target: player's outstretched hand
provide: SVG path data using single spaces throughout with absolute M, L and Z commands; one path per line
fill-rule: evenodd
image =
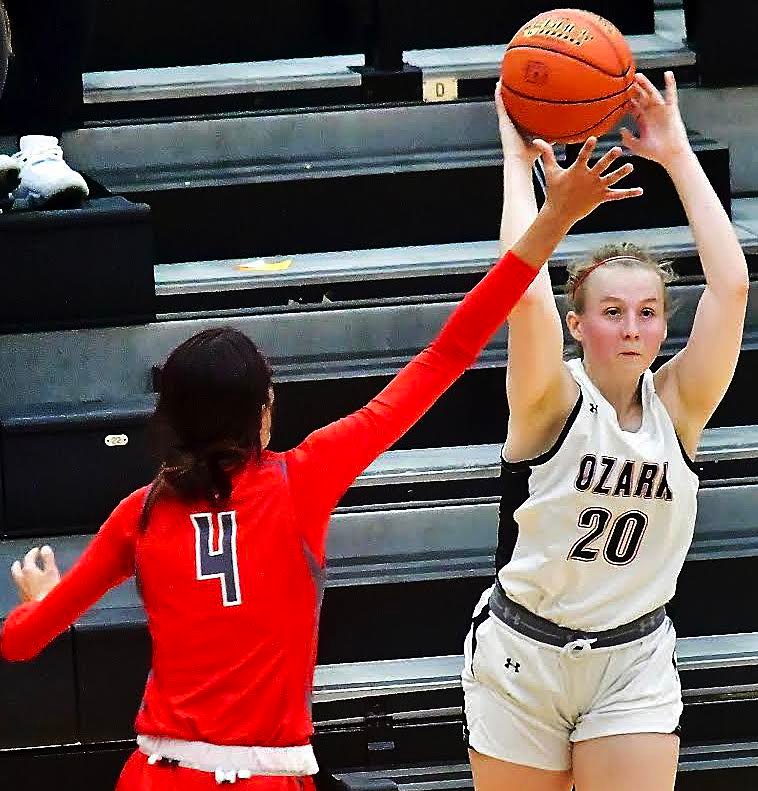
M 638 73 L 635 78 L 634 94 L 630 101 L 632 113 L 638 128 L 638 136 L 633 135 L 626 127 L 621 130 L 623 145 L 634 154 L 656 162 L 667 168 L 682 154 L 691 150 L 685 126 L 680 113 L 677 86 L 673 72 L 667 71 L 665 75 L 665 96 L 642 74 Z
M 501 82 L 497 81 L 495 93 L 495 103 L 497 111 L 499 131 L 503 152 L 505 158 L 517 159 L 525 161 L 531 166 L 540 155 L 540 151 L 520 133 L 508 114 L 502 96 Z
M 11 567 L 11 576 L 18 590 L 19 596 L 22 602 L 40 601 L 60 582 L 60 574 L 56 564 L 53 549 L 47 545 L 40 548 L 35 546 L 25 556 L 23 562 L 15 561 Z
M 574 163 L 569 167 L 564 169 L 558 164 L 552 146 L 542 140 L 535 140 L 534 145 L 539 149 L 544 165 L 547 193 L 546 200 L 553 212 L 571 225 L 591 213 L 595 208 L 603 203 L 642 196 L 643 192 L 642 188 L 615 189 L 614 185 L 633 172 L 633 165 L 629 163 L 607 173 L 609 168 L 623 153 L 621 147 L 614 147 L 600 158 L 594 166 L 590 166 L 589 160 L 597 144 L 597 138 L 591 137 L 586 141 Z

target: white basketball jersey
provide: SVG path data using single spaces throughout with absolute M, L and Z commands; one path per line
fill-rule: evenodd
M 670 601 L 693 536 L 699 479 L 678 438 L 668 412 L 655 391 L 652 371 L 644 372 L 641 391 L 643 415 L 640 429 L 634 433 L 620 429 L 615 411 L 590 380 L 580 359 L 566 363 L 580 388 L 580 396 L 553 448 L 533 460 L 504 464 L 497 562 L 499 580 L 508 596 L 534 613 L 563 626 L 589 631 L 607 630 L 633 620 Z

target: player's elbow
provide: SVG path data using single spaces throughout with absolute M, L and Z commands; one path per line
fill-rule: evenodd
M 749 297 L 750 287 L 750 282 L 747 270 L 744 273 L 740 272 L 726 278 L 721 279 L 717 284 L 709 284 L 720 303 L 724 306 L 725 309 L 731 312 L 746 305 Z
M 15 639 L 4 631 L 0 637 L 0 657 L 7 662 L 19 662 L 28 661 L 35 658 L 39 653 L 41 649 L 39 647 L 30 645 L 23 641 Z

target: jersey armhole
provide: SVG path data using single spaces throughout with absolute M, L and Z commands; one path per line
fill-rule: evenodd
M 684 461 L 687 467 L 700 479 L 700 474 L 694 461 L 689 455 L 684 447 L 678 432 L 677 432 L 672 420 L 672 426 L 675 436 Z
M 583 392 L 581 386 L 579 386 L 579 394 L 575 403 L 559 435 L 551 447 L 539 455 L 530 459 L 521 460 L 516 462 L 510 462 L 503 457 L 503 452 L 501 451 L 502 470 L 505 472 L 515 473 L 525 469 L 541 465 L 549 461 L 558 453 L 576 420 L 580 412 L 583 401 Z

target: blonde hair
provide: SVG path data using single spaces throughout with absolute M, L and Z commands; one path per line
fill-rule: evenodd
M 567 267 L 568 275 L 566 286 L 567 305 L 569 310 L 581 315 L 585 309 L 586 279 L 595 269 L 606 264 L 628 268 L 642 268 L 657 273 L 663 286 L 665 317 L 669 318 L 673 308 L 667 287 L 676 277 L 671 261 L 660 261 L 644 249 L 630 242 L 606 244 L 588 258 L 576 260 Z M 580 343 L 575 341 L 572 348 L 567 349 L 567 353 L 583 356 L 583 351 Z
M 630 242 L 624 242 L 606 245 L 596 251 L 591 257 L 574 262 L 568 266 L 568 277 L 566 285 L 566 291 L 569 309 L 579 314 L 583 313 L 585 308 L 585 280 L 590 273 L 600 266 L 608 263 L 629 268 L 638 267 L 654 272 L 660 277 L 664 293 L 664 309 L 668 317 L 671 306 L 666 286 L 676 278 L 670 261 L 660 261 L 642 248 Z

